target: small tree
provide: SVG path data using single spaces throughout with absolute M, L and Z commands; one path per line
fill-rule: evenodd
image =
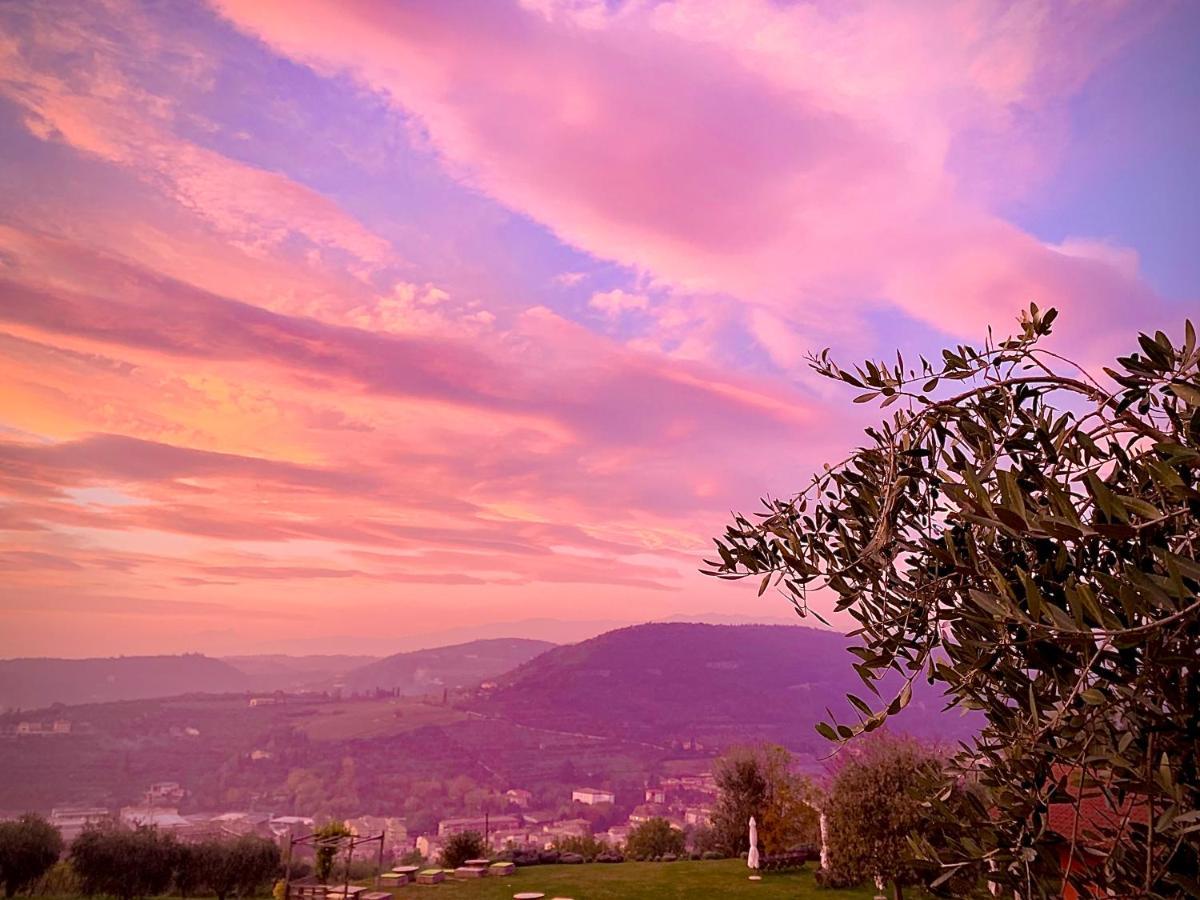
M 3 883 L 5 897 L 10 898 L 43 876 L 57 861 L 63 850 L 63 843 L 59 832 L 42 817 L 31 812 L 14 821 L 0 822 L 0 879 Z
M 893 885 L 893 896 L 899 900 L 904 886 L 926 881 L 930 866 L 916 863 L 907 839 L 925 819 L 924 801 L 942 787 L 943 760 L 912 739 L 896 739 L 881 733 L 840 755 L 825 804 L 828 824 L 828 843 L 831 871 L 825 875 L 834 884 L 855 884 L 877 877 Z
M 79 877 L 81 890 L 87 896 L 102 894 L 126 900 L 157 895 L 165 892 L 171 884 L 177 858 L 176 843 L 170 835 L 160 833 L 155 828 L 142 826 L 132 829 L 117 825 L 89 826 L 71 845 L 71 862 Z
M 712 821 L 716 840 L 731 856 L 748 851 L 748 821 L 753 816 L 758 823 L 760 843 L 767 852 L 782 852 L 802 844 L 815 843 L 819 836 L 819 817 L 816 810 L 817 792 L 809 779 L 795 772 L 791 754 L 783 747 L 772 745 L 733 749 L 718 761 L 715 775 L 719 794 Z
M 679 855 L 685 852 L 685 837 L 683 833 L 673 828 L 665 818 L 654 817 L 634 828 L 629 834 L 626 845 L 626 854 L 635 859 L 649 859 L 669 854 Z
M 732 856 L 749 850 L 748 823 L 752 816 L 761 822 L 767 802 L 768 790 L 767 777 L 757 755 L 752 751 L 741 748 L 730 752 L 719 760 L 716 766 L 715 777 L 719 794 L 713 817 L 713 828 L 718 842 Z
M 446 841 L 441 852 L 441 865 L 447 868 L 456 868 L 464 864 L 468 859 L 484 858 L 486 851 L 482 836 L 478 831 L 466 831 L 450 836 Z

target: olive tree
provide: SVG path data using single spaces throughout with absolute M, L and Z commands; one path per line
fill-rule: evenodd
M 921 829 L 926 818 L 925 807 L 930 793 L 940 788 L 944 780 L 944 759 L 913 739 L 878 733 L 836 759 L 824 807 L 827 813 L 830 871 L 822 873 L 825 883 L 851 885 L 874 879 L 892 885 L 894 898 L 900 899 L 905 886 L 928 882 L 929 866 L 915 859 L 909 840 L 910 833 Z
M 856 669 L 872 692 L 888 671 L 904 673 L 903 687 L 871 702 L 851 696 L 858 720 L 818 724 L 821 734 L 839 742 L 876 729 L 908 703 L 916 678 L 941 683 L 952 705 L 983 711 L 985 727 L 955 763 L 973 785 L 964 835 L 941 852 L 924 851 L 951 872 L 955 867 L 982 862 L 991 881 L 1025 897 L 1056 895 L 1066 879 L 1078 889 L 1108 891 L 1121 896 L 1171 896 L 1199 890 L 1200 829 L 1197 770 L 1200 741 L 1200 527 L 1200 352 L 1191 322 L 1177 342 L 1161 332 L 1139 335 L 1137 350 L 1093 372 L 1043 346 L 1057 314 L 1030 306 L 1015 337 L 945 350 L 937 362 L 869 361 L 847 370 L 822 353 L 810 359 L 818 373 L 860 390 L 854 401 L 893 408 L 890 417 L 867 430 L 864 445 L 818 473 L 800 494 L 768 501 L 759 517 L 735 516 L 706 571 L 722 578 L 758 578 L 760 593 L 775 585 L 804 616 L 813 590 L 826 591 L 857 623 Z M 1089 790 L 1114 814 L 1061 835 L 1051 829 L 1049 809 L 1058 802 L 1079 806 Z
M 242 897 L 252 896 L 267 882 L 274 878 L 280 871 L 280 854 L 278 846 L 273 842 L 264 838 L 249 835 L 230 839 L 211 839 L 195 845 L 194 858 L 198 865 L 200 882 L 221 900 L 232 894 Z
M 10 898 L 42 877 L 57 861 L 63 850 L 63 843 L 58 830 L 42 817 L 35 814 L 26 814 L 15 820 L 0 822 L 0 881 L 3 885 L 4 896 Z
M 101 894 L 127 900 L 163 894 L 171 884 L 177 858 L 176 843 L 173 837 L 154 828 L 141 826 L 134 829 L 112 824 L 88 827 L 72 844 L 70 856 L 72 865 L 79 878 L 81 890 L 86 897 Z

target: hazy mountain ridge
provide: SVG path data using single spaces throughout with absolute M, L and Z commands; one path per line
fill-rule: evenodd
M 494 693 L 469 705 L 474 711 L 535 727 L 651 741 L 696 739 L 709 746 L 762 738 L 778 741 L 797 748 L 821 749 L 821 741 L 812 728 L 831 708 L 845 721 L 852 717 L 845 693 L 868 694 L 852 667 L 853 657 L 845 650 L 854 642 L 838 632 L 791 626 L 658 623 L 620 629 L 580 643 L 549 650 L 503 677 Z M 911 704 L 894 722 L 893 729 L 951 741 L 972 732 L 971 721 L 954 712 L 944 714 L 941 693 L 918 679 Z M 899 675 L 885 680 L 880 692 L 899 689 Z
M 379 656 L 338 654 L 318 655 L 257 654 L 219 657 L 245 675 L 250 689 L 269 691 L 279 690 L 290 691 L 310 689 L 332 683 L 351 671 L 378 661 Z
M 223 661 L 199 654 L 153 656 L 131 656 L 83 659 L 25 658 L 0 661 L 0 708 L 38 708 L 57 704 L 83 704 L 174 695 L 201 691 L 217 693 L 247 690 L 247 679 L 244 673 Z
M 0 807 L 41 809 L 72 803 L 129 804 L 155 779 L 185 782 L 194 809 L 213 809 L 257 798 L 277 809 L 313 813 L 287 786 L 292 772 L 302 769 L 333 784 L 347 759 L 353 760 L 361 813 L 392 814 L 423 780 L 449 780 L 464 774 L 498 789 L 552 784 L 563 791 L 587 782 L 636 783 L 670 759 L 707 766 L 710 756 L 731 746 L 765 739 L 787 744 L 809 770 L 820 771 L 832 748 L 812 728 L 829 707 L 850 719 L 844 693 L 868 694 L 852 668 L 851 640 L 840 633 L 793 626 L 658 623 L 623 628 L 578 644 L 543 648 L 537 642 L 502 639 L 398 656 L 362 667 L 358 689 L 325 695 L 289 695 L 279 704 L 251 707 L 242 689 L 227 694 L 101 702 L 44 713 L 79 725 L 66 737 L 0 739 Z M 424 690 L 422 697 L 374 697 L 374 687 L 401 687 L 426 677 L 435 665 L 462 673 L 462 657 L 487 668 L 510 652 L 525 660 L 504 673 L 472 680 L 497 682 L 496 687 L 455 691 L 444 701 L 440 689 Z M 948 743 L 973 732 L 973 721 L 944 711 L 940 692 L 918 680 L 911 705 L 892 728 Z M 216 659 L 190 657 L 190 664 L 230 669 Z M 10 727 L 26 715 L 3 716 Z
M 450 646 L 399 653 L 353 670 L 340 679 L 340 686 L 347 691 L 397 690 L 403 694 L 420 694 L 450 688 L 469 688 L 485 680 L 497 678 L 516 667 L 557 646 L 551 642 L 522 638 L 489 638 Z
M 196 654 L 79 659 L 35 658 L 0 660 L 0 709 L 39 709 L 56 704 L 75 705 L 170 697 L 180 695 L 287 691 L 324 691 L 371 692 L 378 688 L 413 695 L 440 691 L 444 688 L 471 688 L 484 680 L 494 678 L 556 645 L 523 638 L 494 638 L 388 656 L 318 655 L 293 656 L 274 654 L 218 658 Z

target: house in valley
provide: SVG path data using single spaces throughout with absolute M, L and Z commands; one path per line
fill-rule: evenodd
M 599 789 L 586 787 L 575 789 L 572 794 L 572 801 L 582 803 L 588 805 L 596 805 L 606 803 L 614 803 L 615 799 L 614 793 L 610 791 Z

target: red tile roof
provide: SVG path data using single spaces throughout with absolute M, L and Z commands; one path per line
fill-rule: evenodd
M 1149 806 L 1143 797 L 1126 796 L 1122 802 L 1112 801 L 1092 779 L 1081 790 L 1079 785 L 1068 780 L 1066 791 L 1073 798 L 1069 801 L 1050 803 L 1048 811 L 1049 828 L 1069 840 L 1074 835 L 1080 844 L 1102 851 L 1110 847 L 1114 838 L 1123 828 L 1128 829 L 1130 823 L 1144 825 L 1149 822 Z

